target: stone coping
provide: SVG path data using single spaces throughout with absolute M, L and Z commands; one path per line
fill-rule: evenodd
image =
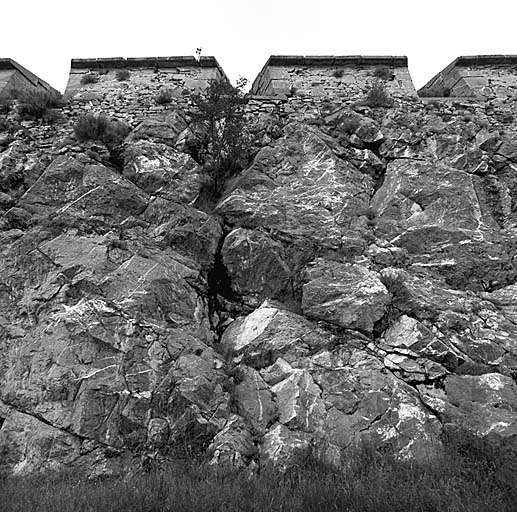
M 148 57 L 126 58 L 121 57 L 105 58 L 76 58 L 71 60 L 71 69 L 108 69 L 131 68 L 165 68 L 192 67 L 217 68 L 223 77 L 227 79 L 226 75 L 216 59 L 212 56 L 201 56 L 199 60 L 192 56 L 172 56 L 170 57 Z
M 263 68 L 274 66 L 313 66 L 317 67 L 322 66 L 352 66 L 385 65 L 393 67 L 407 67 L 408 61 L 407 56 L 363 56 L 359 55 L 341 56 L 312 56 L 290 55 L 271 55 Z
M 55 91 L 56 90 L 46 82 L 41 79 L 36 75 L 12 59 L 10 58 L 0 58 L 0 70 L 15 70 L 22 74 L 30 83 L 36 87 L 41 87 L 47 90 Z
M 456 67 L 491 65 L 500 66 L 517 64 L 517 55 L 475 55 L 473 56 L 460 56 L 455 59 L 447 66 L 433 77 L 422 89 L 426 87 L 438 77 L 441 75 L 446 75 Z
M 460 56 L 453 61 L 448 67 L 455 66 L 465 66 L 488 65 L 517 65 L 517 55 L 474 55 L 472 56 Z

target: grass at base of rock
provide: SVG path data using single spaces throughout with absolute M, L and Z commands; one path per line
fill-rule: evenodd
M 0 483 L 0 493 L 3 512 L 95 512 L 182 512 L 193 511 L 260 512 L 325 512 L 329 511 L 356 512 L 484 512 L 488 510 L 507 512 L 516 511 L 517 491 L 514 485 L 516 475 L 514 455 L 506 450 L 486 448 L 479 444 L 457 443 L 449 446 L 445 455 L 426 463 L 398 462 L 389 457 L 365 450 L 356 454 L 350 461 L 347 470 L 338 472 L 312 460 L 304 460 L 283 474 L 275 469 L 264 469 L 251 477 L 247 472 L 217 470 L 198 464 L 187 464 L 165 467 L 130 478 L 108 478 L 97 480 L 89 480 L 65 473 L 57 475 L 7 479 Z

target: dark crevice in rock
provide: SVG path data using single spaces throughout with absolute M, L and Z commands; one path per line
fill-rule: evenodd
M 416 392 L 416 396 L 418 399 L 421 406 L 426 410 L 427 410 L 430 415 L 434 417 L 439 421 L 443 428 L 445 427 L 443 415 L 441 414 L 439 410 L 432 407 L 422 399 L 422 397 L 419 392 L 415 387 Z
M 378 150 L 374 151 L 373 149 L 372 151 L 379 159 L 383 164 L 382 168 L 374 175 L 372 177 L 373 181 L 373 185 L 372 190 L 370 196 L 370 202 L 377 192 L 382 186 L 384 182 L 387 168 L 388 160 L 394 160 L 392 159 L 388 159 L 382 156 Z
M 114 169 L 122 175 L 124 168 L 124 146 L 121 144 L 117 145 L 108 145 L 109 157 L 109 162 Z
M 208 214 L 213 214 L 213 213 L 218 201 L 218 199 L 215 194 L 213 184 L 205 184 L 203 185 L 195 202 L 193 205 L 195 208 Z
M 408 382 L 391 370 L 385 369 L 388 371 L 397 379 L 402 382 L 411 387 L 415 391 L 415 395 L 424 409 L 428 411 L 431 415 L 435 417 L 443 424 L 443 419 L 441 413 L 436 409 L 432 407 L 424 401 L 419 390 L 418 389 L 417 385 L 430 386 L 439 389 L 444 390 L 445 388 L 444 382 L 448 375 L 444 375 L 435 379 L 426 379 L 417 383 L 413 382 Z
M 226 237 L 228 233 L 228 229 L 224 226 L 224 232 L 219 241 L 217 250 L 214 256 L 213 264 L 208 272 L 207 279 L 207 284 L 208 306 L 212 330 L 218 335 L 218 340 L 222 335 L 224 329 L 221 325 L 222 318 L 227 315 L 226 307 L 223 306 L 222 302 L 239 303 L 241 299 L 236 295 L 231 286 L 231 280 L 222 258 L 222 249 Z M 219 319 L 218 325 L 214 325 L 214 319 Z
M 372 334 L 374 340 L 377 340 L 381 338 L 389 327 L 392 325 L 402 316 L 403 312 L 398 309 L 394 304 L 394 298 L 392 301 L 386 308 L 385 314 L 377 321 L 374 324 Z

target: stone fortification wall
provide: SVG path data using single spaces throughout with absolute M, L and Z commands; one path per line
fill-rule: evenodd
M 271 56 L 254 82 L 251 90 L 252 94 L 261 95 L 283 95 L 290 96 L 297 95 L 317 97 L 358 97 L 363 96 L 375 81 L 381 78 L 385 81 L 388 92 L 394 97 L 415 96 L 416 92 L 408 69 L 406 57 L 362 56 Z
M 86 111 L 118 117 L 132 124 L 145 117 L 156 115 L 171 108 L 176 109 L 185 107 L 187 103 L 186 93 L 206 88 L 210 80 L 227 77 L 214 57 L 201 57 L 199 61 L 192 57 L 140 58 L 72 59 L 69 79 L 64 95 L 69 101 L 69 108 L 74 112 Z M 157 95 L 165 90 L 169 93 L 171 101 L 167 104 L 158 104 L 156 100 Z M 116 75 L 122 70 L 127 70 L 129 74 L 127 79 L 119 80 Z M 86 75 L 94 77 L 95 82 L 83 83 Z
M 15 61 L 9 58 L 0 59 L 0 98 L 10 96 L 13 91 L 17 90 L 34 88 L 46 90 L 54 90 L 50 85 L 22 66 Z
M 435 93 L 439 96 L 443 95 L 453 97 L 502 98 L 513 98 L 517 96 L 517 55 L 483 55 L 479 56 L 460 56 L 443 70 L 432 78 L 424 87 L 419 90 L 419 94 L 431 95 Z

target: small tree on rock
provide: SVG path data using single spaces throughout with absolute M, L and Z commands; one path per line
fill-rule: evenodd
M 246 80 L 240 80 L 237 87 L 233 87 L 227 80 L 216 80 L 211 82 L 208 88 L 203 93 L 196 93 L 190 96 L 195 108 L 192 118 L 192 129 L 196 136 L 195 142 L 190 144 L 188 148 L 195 159 L 201 162 L 212 176 L 214 182 L 215 196 L 220 195 L 227 179 L 239 172 L 245 164 L 249 145 L 249 139 L 245 126 L 245 115 L 244 106 L 247 101 L 242 91 L 246 84 Z

